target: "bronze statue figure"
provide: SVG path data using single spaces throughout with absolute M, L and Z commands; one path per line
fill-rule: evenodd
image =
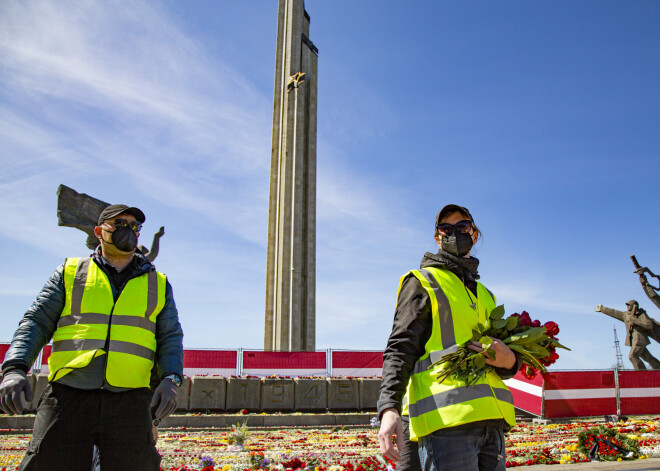
M 627 311 L 621 311 L 605 307 L 600 304 L 596 306 L 595 311 L 604 313 L 609 316 L 624 322 L 626 326 L 626 341 L 625 345 L 631 347 L 629 359 L 636 370 L 646 370 L 646 366 L 642 360 L 646 361 L 652 369 L 660 370 L 660 361 L 656 359 L 648 350 L 646 346 L 650 344 L 649 337 L 653 338 L 657 341 L 655 335 L 656 331 L 660 326 L 652 319 L 648 315 L 644 309 L 639 308 L 639 303 L 635 300 L 631 300 L 626 303 L 627 307 Z
M 93 251 L 99 245 L 99 241 L 94 234 L 94 228 L 97 224 L 98 218 L 101 212 L 110 204 L 83 193 L 79 193 L 66 185 L 60 184 L 57 191 L 58 199 L 58 204 L 57 213 L 59 226 L 74 227 L 86 233 L 87 237 L 86 246 Z M 155 233 L 152 243 L 151 250 L 140 244 L 138 248 L 149 261 L 153 262 L 157 256 L 159 251 L 159 240 L 164 234 L 164 228 L 162 225 L 157 233 Z

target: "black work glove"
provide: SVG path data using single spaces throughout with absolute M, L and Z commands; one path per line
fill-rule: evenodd
M 155 391 L 150 406 L 152 410 L 157 407 L 154 413 L 154 418 L 159 420 L 163 419 L 172 413 L 177 408 L 177 387 L 170 379 L 163 379 Z
M 23 393 L 28 404 L 32 401 L 32 391 L 26 373 L 19 369 L 13 369 L 4 375 L 0 388 L 0 407 L 6 414 L 20 414 L 28 407 L 23 402 L 21 393 Z

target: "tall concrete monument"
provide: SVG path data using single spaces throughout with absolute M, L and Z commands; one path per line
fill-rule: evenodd
M 279 0 L 274 100 L 268 235 L 264 351 L 315 351 L 315 259 L 316 153 L 317 49 L 309 38 L 310 17 L 304 8 L 304 0 Z

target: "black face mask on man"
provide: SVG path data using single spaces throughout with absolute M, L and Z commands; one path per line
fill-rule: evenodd
M 116 229 L 112 234 L 111 239 L 112 240 L 111 244 L 115 246 L 118 250 L 125 252 L 130 252 L 136 249 L 137 245 L 137 235 L 131 227 L 127 226 L 120 229 Z
M 469 253 L 473 245 L 472 236 L 468 233 L 462 233 L 454 230 L 451 236 L 442 236 L 442 250 L 456 256 L 462 257 Z

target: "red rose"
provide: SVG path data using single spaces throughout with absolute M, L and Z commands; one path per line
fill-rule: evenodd
M 523 371 L 521 367 L 522 373 L 526 378 L 530 380 L 536 377 L 537 371 L 536 369 L 531 367 L 527 365 L 522 365 L 525 367 Z
M 524 311 L 518 316 L 519 318 L 519 322 L 521 326 L 531 326 L 532 322 L 532 321 L 529 315 L 526 311 Z
M 542 326 L 545 328 L 546 332 L 549 336 L 553 337 L 559 333 L 559 329 L 558 324 L 552 321 L 548 321 Z

